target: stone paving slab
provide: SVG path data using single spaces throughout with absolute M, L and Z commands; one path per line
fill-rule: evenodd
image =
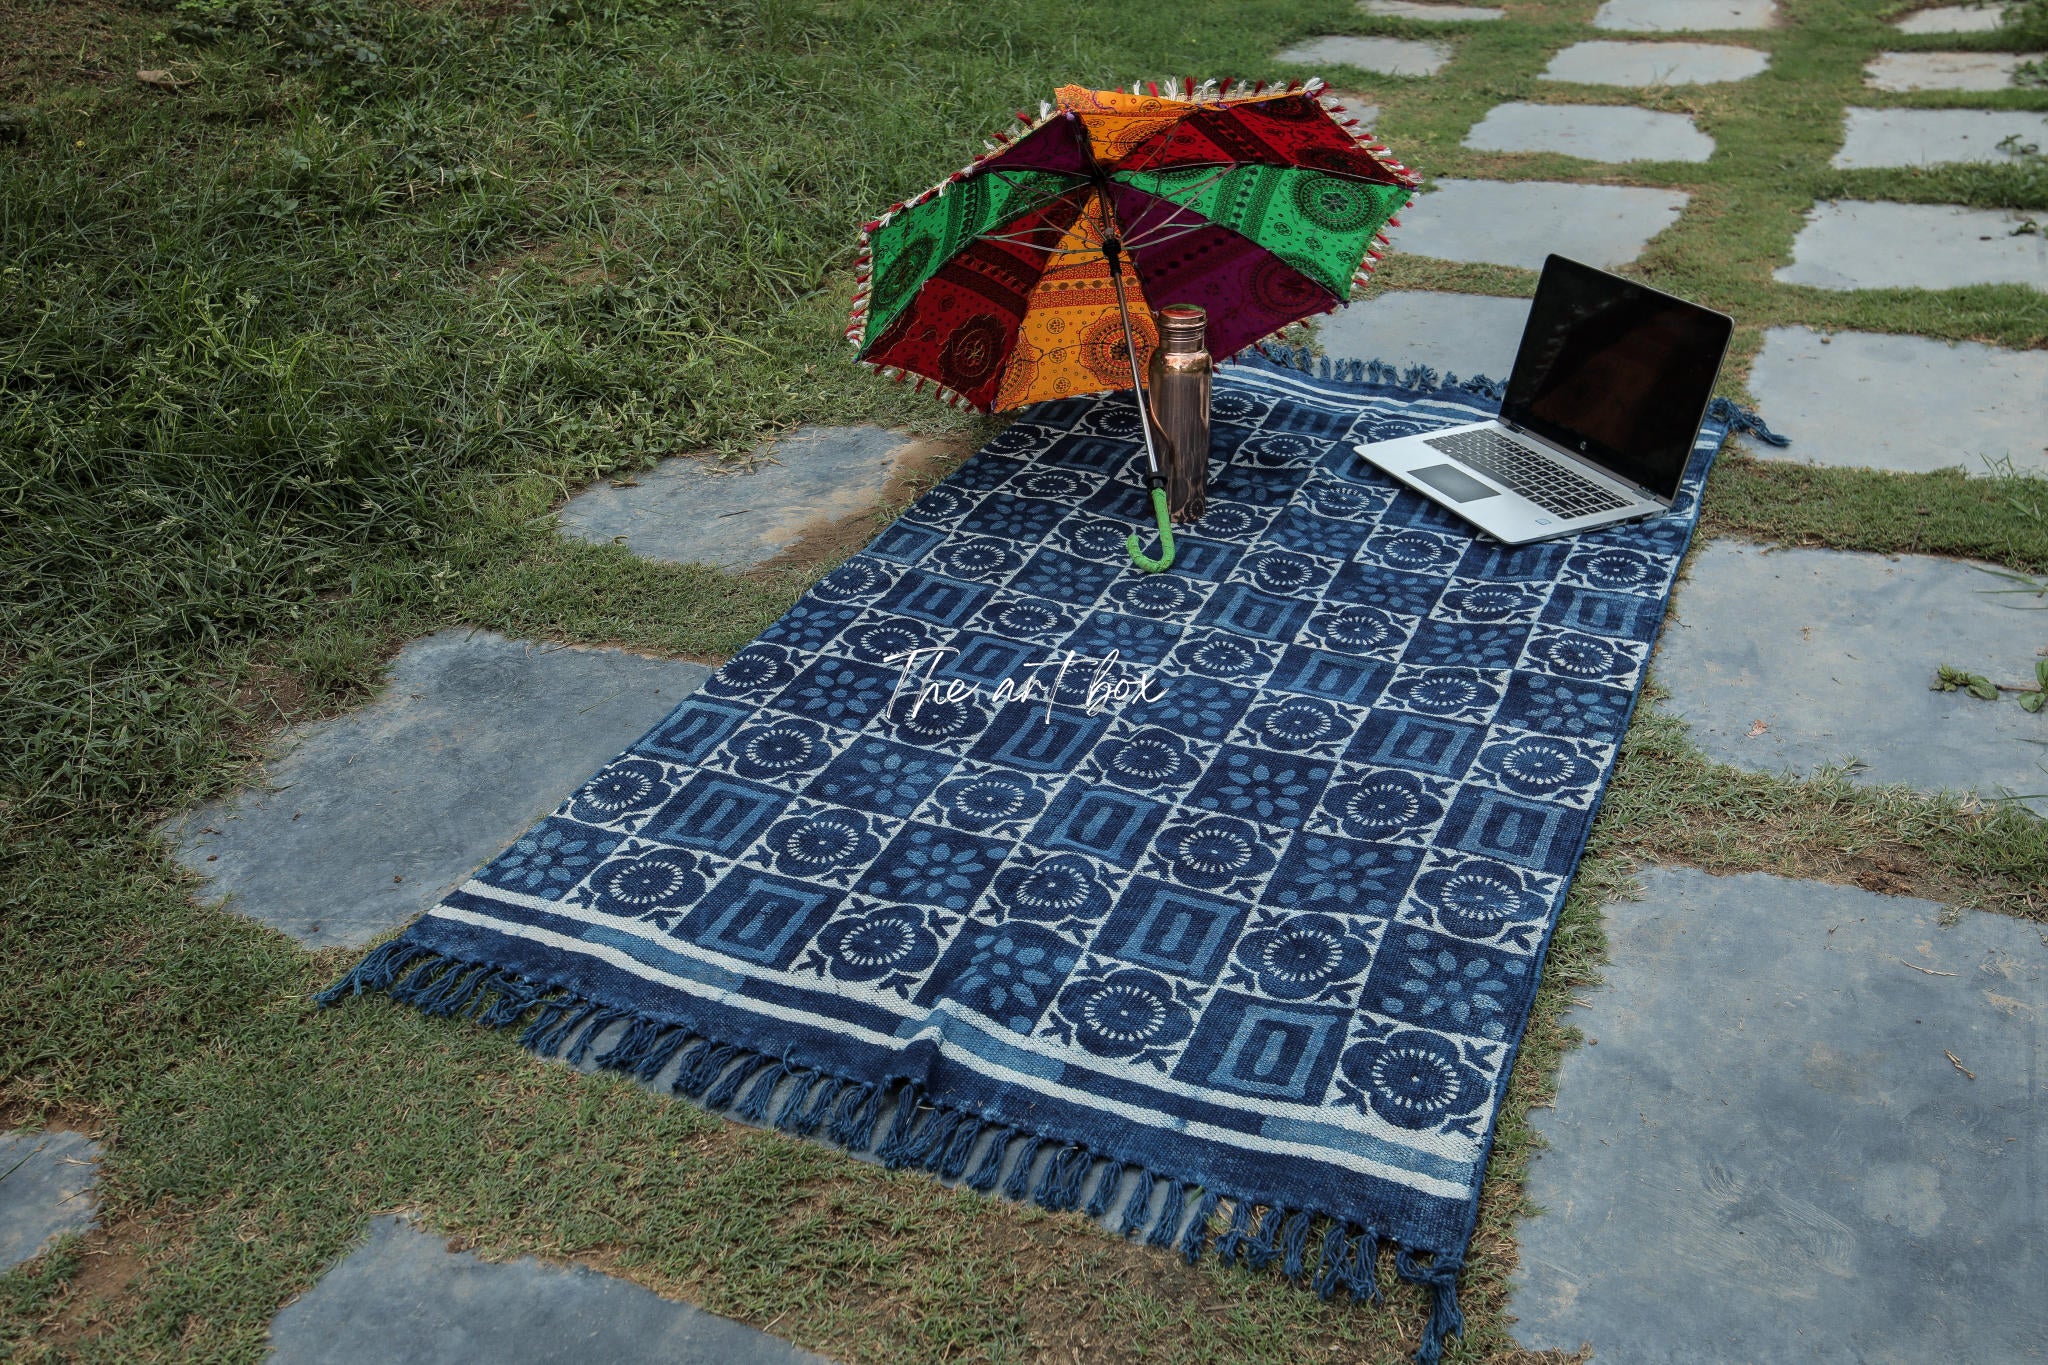
M 2008 459 L 2015 470 L 2048 477 L 2048 351 L 2012 351 L 1971 342 L 1949 343 L 1918 337 L 1842 332 L 1828 336 L 1799 326 L 1768 329 L 1747 385 L 1759 411 L 1795 437 L 1793 446 L 1781 449 L 1755 444 L 1751 452 L 1766 459 L 1919 473 L 1959 465 L 1975 476 L 1993 471 L 1988 461 Z M 1898 401 L 1899 394 L 1937 394 L 1936 402 Z
M 1544 104 L 1512 102 L 1495 106 L 1468 132 L 1463 145 L 1477 150 L 1558 153 L 1602 162 L 1653 161 L 1704 162 L 1712 156 L 1714 140 L 1698 130 L 1689 115 L 1621 106 Z
M 1402 369 L 1418 364 L 1465 378 L 1480 374 L 1503 381 L 1510 371 L 1530 307 L 1530 300 L 1427 291 L 1394 291 L 1352 303 L 1318 320 L 1318 342 L 1326 353 L 1339 359 L 1380 360 Z
M 1596 1362 L 2038 1361 L 2048 1323 L 2048 1256 L 2042 1248 L 2048 1119 L 2043 1020 L 2048 1018 L 2048 951 L 2038 925 L 1976 911 L 1943 928 L 1936 903 L 1758 874 L 1718 878 L 1680 867 L 1644 871 L 1644 899 L 1606 906 L 1611 964 L 1569 1019 L 1594 1040 L 1563 1058 L 1554 1108 L 1535 1110 L 1533 1123 L 1551 1145 L 1533 1160 L 1528 1195 L 1544 1212 L 1519 1225 L 1521 1264 L 1509 1309 L 1522 1347 L 1573 1350 L 1590 1341 Z
M 1766 28 L 1774 26 L 1777 16 L 1776 0 L 1605 0 L 1594 17 L 1593 26 L 1598 29 L 1646 32 L 1700 32 Z
M 414 917 L 546 814 L 608 760 L 644 733 L 709 675 L 704 665 L 605 649 L 540 645 L 458 628 L 408 643 L 391 666 L 391 682 L 376 700 L 338 718 L 295 727 L 286 735 L 263 788 L 203 807 L 166 825 L 180 863 L 206 879 L 208 895 L 230 897 L 229 908 L 282 930 L 310 946 L 363 945 Z
M 1982 284 L 2017 284 L 2048 291 L 2048 232 L 2015 233 L 2036 216 L 2014 211 L 1868 201 L 1826 201 L 1814 206 L 1793 243 L 1793 263 L 1774 272 L 1776 281 L 1828 289 L 1903 288 L 1945 289 Z
M 1633 261 L 1652 238 L 1675 222 L 1690 196 L 1678 190 L 1549 182 L 1509 182 L 1444 179 L 1405 212 L 1396 247 L 1405 253 L 1445 260 L 1500 264 L 1538 270 L 1551 251 L 1606 269 Z
M 2016 584 L 1968 563 L 1925 556 L 1887 556 L 1812 549 L 1775 550 L 1719 539 L 1696 554 L 1674 597 L 1674 611 L 1656 655 L 1655 674 L 1670 696 L 1662 705 L 1688 722 L 1693 739 L 1715 761 L 1758 772 L 1809 775 L 1822 765 L 1858 760 L 1858 778 L 1879 783 L 2031 797 L 2026 806 L 2048 815 L 2048 714 L 2029 715 L 2009 696 L 1993 703 L 1929 689 L 1939 666 L 1948 663 L 2005 682 L 2031 682 L 2038 648 L 2048 643 L 2048 614 L 2034 596 L 1999 592 Z
M 2004 6 L 1996 4 L 1948 6 L 1916 11 L 1897 21 L 1895 25 L 1900 32 L 1911 34 L 1936 34 L 1990 32 L 2001 28 Z
M 599 543 L 618 541 L 643 558 L 741 569 L 760 564 L 793 547 L 808 529 L 863 511 L 880 501 L 886 482 L 915 444 L 911 437 L 872 426 L 802 428 L 756 452 L 763 458 L 750 472 L 723 472 L 705 461 L 680 456 L 636 476 L 638 486 L 618 487 L 601 479 L 573 497 L 560 513 L 559 527 L 564 536 Z
M 527 1258 L 499 1264 L 447 1250 L 443 1240 L 393 1215 L 372 1219 L 368 1244 L 339 1261 L 313 1288 L 278 1313 L 269 1332 L 273 1365 L 472 1365 L 548 1365 L 571 1360 L 613 1365 L 823 1365 L 827 1359 L 740 1323 L 655 1294 L 641 1286 L 582 1267 L 552 1266 Z
M 1364 12 L 1378 16 L 1403 18 L 1428 22 L 1466 22 L 1499 20 L 1505 14 L 1502 8 L 1443 3 L 1416 3 L 1412 0 L 1360 0 L 1359 8 Z
M 1574 44 L 1554 54 L 1540 80 L 1632 87 L 1654 87 L 1731 82 L 1752 78 L 1768 68 L 1769 54 L 1742 46 L 1681 42 L 1635 42 L 1589 41 Z
M 1830 163 L 1838 169 L 1881 168 L 1963 162 L 2007 163 L 2014 159 L 2014 152 L 2001 150 L 1999 144 L 2009 137 L 2048 149 L 2048 114 L 1994 110 L 1871 108 L 1852 107 L 1847 110 L 1844 143 Z
M 1436 74 L 1452 58 L 1452 49 L 1444 43 L 1382 37 L 1322 36 L 1289 48 L 1276 55 L 1275 62 L 1306 66 L 1343 66 L 1395 76 L 1428 76 Z
M 1884 52 L 1865 67 L 1866 84 L 1875 89 L 1899 93 L 1927 90 L 1987 91 L 2011 88 L 2015 69 L 2029 57 L 2008 53 L 1970 52 Z
M 58 1235 L 88 1230 L 95 1221 L 96 1204 L 92 1194 L 99 1146 L 82 1134 L 64 1131 L 22 1130 L 0 1134 L 0 1273 L 34 1257 Z

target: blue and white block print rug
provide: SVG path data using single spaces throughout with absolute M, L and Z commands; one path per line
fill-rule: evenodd
M 431 1012 L 522 1028 L 528 1046 L 597 1058 L 710 1105 L 1059 1208 L 1122 1217 L 1156 1244 L 1279 1268 L 1329 1292 L 1374 1296 L 1380 1253 L 1435 1292 L 1421 1359 L 1461 1326 L 1454 1293 L 1502 1096 L 1550 936 L 1632 708 L 1726 412 L 1704 431 L 1679 505 L 1662 519 L 1520 549 L 1490 543 L 1361 462 L 1353 443 L 1489 415 L 1484 393 L 1340 381 L 1260 362 L 1227 368 L 1215 389 L 1211 500 L 1167 574 L 1135 572 L 1122 545 L 1144 507 L 1134 409 L 1123 395 L 1035 407 L 839 568 L 571 799 L 322 998 L 377 989 Z

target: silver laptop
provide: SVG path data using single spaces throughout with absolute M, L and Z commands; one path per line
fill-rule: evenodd
M 1553 254 L 1546 259 L 1498 418 L 1356 447 L 1369 462 L 1505 543 L 1529 543 L 1657 514 L 1671 507 L 1689 460 L 1732 332 L 1731 318 L 1635 282 Z

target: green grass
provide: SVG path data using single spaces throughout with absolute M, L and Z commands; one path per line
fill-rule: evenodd
M 2048 346 L 2048 301 L 2022 288 L 1834 294 L 1772 283 L 1808 202 L 1850 192 L 2045 209 L 2038 167 L 1877 175 L 1828 170 L 1842 104 L 1954 102 L 1861 92 L 1859 68 L 1880 47 L 1988 47 L 1991 38 L 1901 39 L 1870 0 L 1790 0 L 1786 26 L 1738 38 L 1772 50 L 1772 71 L 1743 85 L 1653 92 L 1646 104 L 1694 113 L 1719 144 L 1706 166 L 1614 166 L 1463 150 L 1466 129 L 1501 99 L 1621 101 L 1622 92 L 1537 82 L 1549 52 L 1585 36 L 1594 0 L 1511 2 L 1511 21 L 1449 28 L 1366 18 L 1342 0 L 1195 0 L 1111 7 L 1064 0 L 540 0 L 535 6 L 367 0 L 191 0 L 172 9 L 0 0 L 0 970 L 0 1099 L 11 1119 L 63 1113 L 102 1135 L 107 1228 L 0 1278 L 0 1353 L 92 1359 L 256 1359 L 269 1317 L 359 1237 L 370 1213 L 402 1208 L 489 1252 L 584 1258 L 847 1359 L 1397 1360 L 1422 1315 L 1409 1291 L 1375 1311 L 1124 1244 L 1063 1217 L 958 1194 L 530 1059 L 504 1038 L 372 1002 L 315 1014 L 305 998 L 346 964 L 194 901 L 151 831 L 158 816 L 235 785 L 280 720 L 329 712 L 366 694 L 402 640 L 451 623 L 707 658 L 728 654 L 789 604 L 806 579 L 649 564 L 552 535 L 550 510 L 583 481 L 682 452 L 727 457 L 798 423 L 872 421 L 977 437 L 990 429 L 850 367 L 838 331 L 859 221 L 949 170 L 1057 82 L 1112 84 L 1173 72 L 1282 76 L 1267 54 L 1323 31 L 1449 37 L 1457 62 L 1431 81 L 1325 73 L 1378 99 L 1392 146 L 1431 175 L 1546 176 L 1687 188 L 1694 204 L 1634 269 L 1736 316 L 1735 396 L 1766 327 L 1788 323 Z M 1806 784 L 1713 768 L 1670 719 L 1643 707 L 1567 906 L 1501 1124 L 1464 1293 L 1470 1329 L 1456 1359 L 1512 1357 L 1504 1307 L 1531 1128 L 1571 1034 L 1561 1014 L 1604 952 L 1599 909 L 1641 859 L 1822 876 L 2044 919 L 2042 821 L 1822 777 Z M 1706 531 L 1801 544 L 1965 555 L 2036 573 L 2048 570 L 2048 481 L 1824 470 L 1731 457 L 1709 485 Z M 1394 255 L 1380 285 L 1527 294 L 1530 273 Z M 2047 91 L 1970 102 L 2048 109 Z M 170 71 L 175 91 L 139 84 L 137 69 Z

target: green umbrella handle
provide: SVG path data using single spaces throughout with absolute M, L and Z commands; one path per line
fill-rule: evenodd
M 1136 566 L 1145 572 L 1154 573 L 1163 571 L 1172 565 L 1175 555 L 1175 548 L 1170 522 L 1166 491 L 1160 487 L 1155 487 L 1150 491 L 1161 542 L 1162 558 L 1153 560 L 1142 553 L 1140 540 L 1135 533 L 1129 536 L 1126 543 L 1128 553 Z

